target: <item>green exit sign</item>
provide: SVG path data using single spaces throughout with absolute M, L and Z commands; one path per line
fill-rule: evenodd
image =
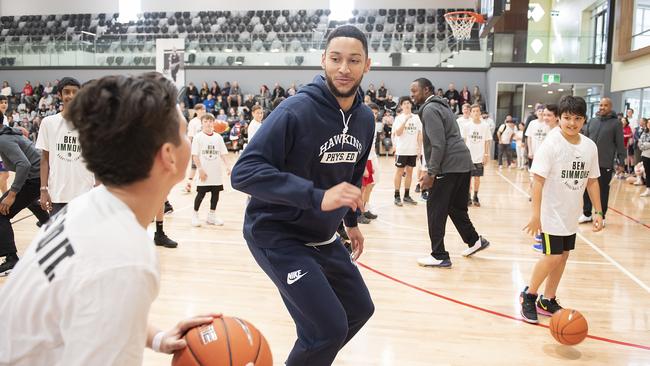
M 560 74 L 542 74 L 542 82 L 547 84 L 560 83 L 561 81 L 561 79 Z

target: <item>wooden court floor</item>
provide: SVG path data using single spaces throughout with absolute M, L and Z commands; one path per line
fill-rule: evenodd
M 416 258 L 429 253 L 424 201 L 413 207 L 393 206 L 393 157 L 382 157 L 378 184 L 371 199 L 378 220 L 360 227 L 366 238 L 365 251 L 358 263 L 376 305 L 375 315 L 355 338 L 339 353 L 334 365 L 518 365 L 650 365 L 650 198 L 639 198 L 640 189 L 615 179 L 612 183 L 607 226 L 603 232 L 592 233 L 589 226 L 581 226 L 576 247 L 570 258 L 557 296 L 563 306 L 580 310 L 589 322 L 589 338 L 579 345 L 571 347 L 557 344 L 545 326 L 549 318 L 541 317 L 542 326 L 529 325 L 519 320 L 518 294 L 527 282 L 534 264 L 540 254 L 531 250 L 532 240 L 520 230 L 528 221 L 527 172 L 511 169 L 497 170 L 493 162 L 487 167 L 480 194 L 482 208 L 470 208 L 470 215 L 478 231 L 492 243 L 490 248 L 469 259 L 459 256 L 464 247 L 453 225 L 448 222 L 446 244 L 452 256 L 453 268 L 448 270 L 417 267 Z M 222 194 L 217 211 L 226 226 L 191 228 L 190 220 L 194 195 L 181 194 L 179 186 L 169 195 L 176 211 L 166 217 L 166 232 L 181 243 L 177 249 L 158 249 L 162 273 L 160 295 L 151 308 L 150 320 L 165 329 L 180 319 L 199 313 L 215 311 L 244 318 L 255 324 L 269 340 L 277 366 L 283 363 L 295 339 L 294 326 L 273 285 L 253 260 L 242 238 L 241 230 L 246 196 L 227 187 Z M 19 250 L 23 250 L 36 233 L 35 218 L 28 217 L 15 225 Z M 146 350 L 143 365 L 169 365 L 171 357 Z M 128 306 L 128 299 L 115 299 L 117 307 Z M 205 199 L 201 215 L 206 216 L 208 203 Z

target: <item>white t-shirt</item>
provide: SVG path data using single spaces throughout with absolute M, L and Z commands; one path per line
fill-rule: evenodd
M 262 123 L 255 120 L 252 120 L 249 125 L 248 128 L 248 143 L 250 143 L 253 137 L 260 127 L 261 127 Z
M 514 127 L 510 127 L 506 122 L 499 127 L 499 131 L 501 131 L 501 136 L 499 140 L 500 145 L 501 144 L 510 144 L 512 140 L 514 137 L 515 132 Z
M 216 133 L 208 135 L 203 132 L 201 132 L 195 136 L 192 142 L 192 155 L 199 156 L 201 166 L 207 175 L 207 179 L 205 181 L 197 180 L 197 186 L 214 186 L 223 185 L 222 176 L 222 166 L 221 155 L 225 155 L 228 153 L 227 148 L 221 135 Z
M 524 145 L 524 143 L 523 138 L 524 138 L 523 134 L 523 130 L 517 130 L 514 135 L 518 147 L 523 147 Z
M 489 125 L 483 122 L 477 123 L 471 122 L 465 126 L 464 135 L 466 140 L 466 144 L 469 148 L 473 163 L 476 164 L 483 162 L 483 158 L 486 152 L 485 149 L 485 142 L 493 140 L 491 135 Z
M 600 174 L 597 148 L 594 142 L 590 139 L 580 134 L 580 143 L 576 145 L 569 143 L 561 133 L 551 133 L 538 149 L 530 171 L 535 174 L 545 178 L 542 194 L 541 209 L 541 223 L 543 232 L 551 235 L 566 236 L 576 234 L 578 227 L 577 217 L 582 213 L 583 195 L 589 178 L 598 178 Z
M 468 124 L 472 123 L 472 119 L 468 117 L 469 118 L 465 118 L 462 114 L 461 116 L 457 118 L 457 121 L 461 135 L 462 138 L 465 138 L 464 131 L 465 133 L 465 128 Z
M 537 150 L 545 139 L 549 129 L 548 125 L 544 122 L 537 119 L 530 122 L 529 126 L 525 134 L 526 137 L 531 137 L 531 142 L 529 147 L 528 145 L 529 152 L 534 158 Z
M 192 138 L 202 131 L 202 123 L 200 119 L 201 118 L 195 117 L 193 118 L 192 118 L 188 124 L 187 131 L 188 137 L 192 137 Z
M 146 339 L 147 323 L 150 306 L 158 294 L 160 277 L 157 256 L 154 244 L 129 207 L 102 185 L 74 200 L 58 215 L 42 228 L 17 265 L 0 291 L 0 365 L 26 366 L 43 365 L 63 366 L 80 365 L 141 365 Z
M 383 123 L 381 122 L 375 122 L 375 132 L 373 140 L 373 144 L 370 150 L 370 152 L 368 158 L 370 160 L 376 159 L 377 155 L 375 147 L 377 143 L 378 138 L 378 134 L 382 132 L 383 130 Z M 373 169 L 376 171 L 378 167 L 377 167 L 373 165 Z
M 81 149 L 78 132 L 59 114 L 45 117 L 42 121 L 35 148 L 49 152 L 49 173 L 47 185 L 50 197 L 53 203 L 67 203 L 79 196 L 91 190 L 95 184 L 94 175 L 87 169 L 86 164 L 81 155 Z
M 417 114 L 411 114 L 408 119 L 404 114 L 401 114 L 396 117 L 392 127 L 393 134 L 392 138 L 395 146 L 396 155 L 403 156 L 417 156 L 418 144 L 417 136 L 422 130 L 422 124 Z M 400 127 L 405 124 L 404 130 L 400 136 L 395 135 L 395 131 L 400 128 Z

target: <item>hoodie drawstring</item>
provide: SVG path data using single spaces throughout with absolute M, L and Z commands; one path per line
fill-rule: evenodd
M 351 118 L 352 114 L 351 113 L 348 117 L 346 121 L 344 113 L 340 108 L 339 110 L 341 113 L 344 127 L 342 133 L 344 135 L 346 135 L 348 131 L 348 126 L 350 118 Z

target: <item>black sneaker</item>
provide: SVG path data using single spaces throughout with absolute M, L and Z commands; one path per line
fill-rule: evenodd
M 524 290 L 520 293 L 521 315 L 524 321 L 528 323 L 534 324 L 538 324 L 538 319 L 536 307 L 536 302 L 537 296 L 533 294 L 527 294 L 528 286 L 526 286 Z
M 403 206 L 402 201 L 400 197 L 395 197 L 394 199 L 394 203 L 395 205 L 400 207 Z
M 19 260 L 15 259 L 8 259 L 10 260 L 5 259 L 5 261 L 1 264 L 0 265 L 0 277 L 8 276 Z
M 168 248 L 175 248 L 179 245 L 176 241 L 172 240 L 164 233 L 160 233 L 156 232 L 154 238 L 155 245 L 160 246 L 162 246 Z
M 378 218 L 378 215 L 374 214 L 370 211 L 367 211 L 362 214 L 367 218 L 371 220 L 374 220 Z
M 362 224 L 368 224 L 372 221 L 370 219 L 365 216 L 365 215 L 362 214 L 357 217 L 357 223 Z
M 468 200 L 468 207 L 471 207 L 473 204 L 473 200 L 472 202 L 471 196 Z
M 548 316 L 552 316 L 556 312 L 563 309 L 562 306 L 560 306 L 555 297 L 550 299 L 542 297 L 544 295 L 540 295 L 536 303 L 536 308 L 538 313 L 542 315 Z
M 173 213 L 174 210 L 172 205 L 171 205 L 169 201 L 165 201 L 164 206 L 164 214 L 169 214 Z
M 419 182 L 417 185 L 416 183 L 415 189 L 415 193 L 420 193 L 421 189 Z
M 474 197 L 473 201 L 473 205 L 477 207 L 480 207 L 481 205 L 477 196 L 475 197 Z
M 411 205 L 417 205 L 417 202 L 414 200 L 409 196 L 405 196 L 403 200 L 403 202 Z

